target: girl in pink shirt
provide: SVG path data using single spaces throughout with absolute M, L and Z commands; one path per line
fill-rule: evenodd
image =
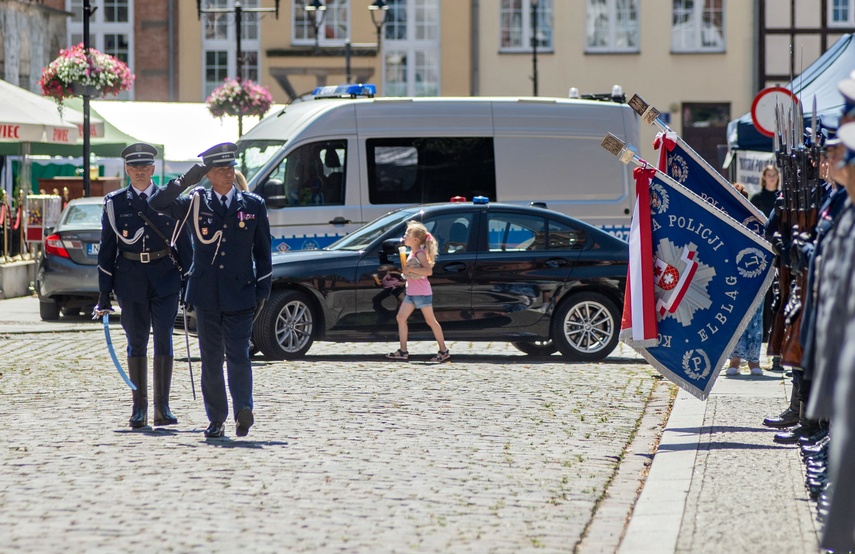
M 436 260 L 438 248 L 436 241 L 427 231 L 424 225 L 416 221 L 408 221 L 403 243 L 411 249 L 406 265 L 401 269 L 406 280 L 406 293 L 396 318 L 399 330 L 400 348 L 395 352 L 387 354 L 387 358 L 408 361 L 407 341 L 408 337 L 408 319 L 417 307 L 421 310 L 425 321 L 432 330 L 440 351 L 430 360 L 439 363 L 450 359 L 450 354 L 445 344 L 442 329 L 434 314 L 432 306 L 432 291 L 428 278 L 432 273 L 432 268 Z

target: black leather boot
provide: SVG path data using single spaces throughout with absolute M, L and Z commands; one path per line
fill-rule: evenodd
M 780 444 L 793 444 L 798 443 L 801 437 L 808 437 L 820 430 L 820 426 L 819 421 L 808 419 L 805 415 L 806 406 L 804 402 L 800 402 L 799 421 L 798 425 L 789 431 L 778 433 L 773 437 L 773 441 Z
M 782 428 L 791 427 L 799 423 L 799 413 L 800 403 L 797 396 L 797 391 L 794 386 L 791 392 L 790 405 L 777 416 L 772 416 L 768 417 L 763 420 L 763 425 L 768 427 L 777 428 Z
M 173 356 L 156 355 L 154 358 L 153 373 L 154 417 L 154 426 L 160 426 L 177 424 L 178 421 L 171 412 L 169 406 L 169 399 L 173 369 Z
M 147 408 L 148 404 L 147 387 L 147 357 L 128 357 L 128 372 L 131 380 L 138 389 L 132 392 L 133 403 L 132 414 L 129 420 L 129 426 L 133 428 L 140 428 L 147 425 Z

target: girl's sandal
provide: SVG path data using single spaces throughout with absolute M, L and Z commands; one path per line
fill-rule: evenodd
M 408 352 L 399 349 L 394 352 L 387 354 L 385 358 L 396 360 L 404 361 L 408 361 Z
M 432 357 L 430 361 L 436 363 L 441 363 L 449 359 L 450 359 L 450 353 L 448 349 L 442 351 L 442 350 L 437 353 L 434 357 Z

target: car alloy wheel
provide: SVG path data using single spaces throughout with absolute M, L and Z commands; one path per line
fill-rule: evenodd
M 553 341 L 562 354 L 569 359 L 577 361 L 598 361 L 609 355 L 617 345 L 619 330 L 619 312 L 613 301 L 600 293 L 592 292 L 585 292 L 571 295 L 561 303 L 555 313 L 553 321 Z
M 305 355 L 312 343 L 315 317 L 308 297 L 299 291 L 291 290 L 274 290 L 269 301 L 262 310 L 256 322 L 253 334 L 253 342 L 265 356 L 276 359 L 296 359 Z

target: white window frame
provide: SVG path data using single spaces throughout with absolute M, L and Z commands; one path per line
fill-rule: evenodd
M 96 9 L 89 19 L 90 47 L 112 55 L 112 52 L 105 52 L 105 35 L 123 35 L 127 37 L 128 45 L 127 59 L 126 63 L 130 70 L 134 73 L 134 0 L 127 0 L 128 22 L 108 22 L 103 20 L 106 13 L 103 0 L 90 0 L 90 5 Z M 69 18 L 67 24 L 68 48 L 83 42 L 82 0 L 66 0 L 65 9 L 77 16 Z M 115 96 L 109 96 L 104 99 L 127 100 L 134 100 L 135 85 L 132 84 L 130 90 L 122 92 Z M 72 40 L 75 35 L 82 37 L 78 40 Z
M 350 34 L 351 26 L 351 8 L 349 0 L 323 0 L 327 6 L 326 13 L 318 12 L 314 14 L 316 21 L 322 20 L 318 30 L 318 46 L 344 46 Z M 316 43 L 314 37 L 297 37 L 297 30 L 302 27 L 302 22 L 298 21 L 298 15 L 304 14 L 303 7 L 312 0 L 293 0 L 291 12 L 292 45 L 299 46 L 312 46 Z M 328 39 L 326 30 L 329 25 L 333 27 L 344 24 L 343 35 L 337 38 Z M 338 19 L 330 15 L 338 12 L 344 16 Z
M 207 52 L 227 51 L 227 78 L 237 78 L 237 33 L 234 13 L 214 14 L 202 14 L 201 20 L 202 26 L 202 42 L 200 66 L 201 68 L 202 102 L 208 97 L 214 88 L 220 85 L 222 81 L 216 83 L 207 81 Z M 244 63 L 244 80 L 253 68 L 259 80 L 262 73 L 261 62 L 261 28 L 260 21 L 262 13 L 242 12 L 242 23 L 245 28 L 252 24 L 248 17 L 255 18 L 256 33 L 255 38 L 247 37 L 245 32 L 241 37 L 241 50 L 243 54 L 255 53 L 256 64 Z M 209 39 L 205 35 L 206 18 L 215 15 L 225 18 L 226 37 Z M 243 8 L 254 8 L 261 7 L 261 0 L 240 0 Z M 217 2 L 214 6 L 233 9 L 236 0 L 226 0 L 222 2 Z
M 724 53 L 726 49 L 726 0 L 672 0 L 671 19 L 671 53 Z M 702 36 L 706 30 L 703 23 L 705 14 L 711 6 L 720 3 L 721 15 L 721 36 L 719 45 L 704 46 Z M 674 25 L 675 14 L 678 7 L 683 11 L 687 11 L 684 6 L 688 3 L 692 4 L 689 20 L 683 30 L 691 32 L 688 37 L 692 43 L 686 44 L 685 38 L 688 34 L 683 32 Z
M 827 0 L 828 26 L 830 27 L 851 27 L 855 26 L 855 0 Z M 846 19 L 835 19 L 835 4 L 842 4 L 841 8 L 846 10 Z
M 519 28 L 514 24 L 510 32 L 521 34 L 520 45 L 506 46 L 502 44 L 502 37 L 504 32 L 503 21 L 503 12 L 514 13 L 515 10 L 507 8 L 506 3 L 511 4 L 514 0 L 500 0 L 499 11 L 499 53 L 521 53 L 532 52 L 531 19 L 531 0 L 520 0 L 521 4 L 520 11 L 518 15 L 520 23 Z M 537 48 L 539 52 L 552 52 L 554 47 L 554 11 L 553 0 L 538 0 L 537 9 L 540 15 L 538 30 L 544 40 L 538 42 Z
M 586 39 L 585 51 L 589 53 L 636 53 L 640 51 L 640 19 L 639 0 L 586 0 Z M 635 32 L 636 44 L 632 46 L 619 46 L 620 39 L 627 35 L 632 33 L 628 24 L 624 31 L 619 33 L 618 26 L 618 17 L 621 11 L 617 4 L 622 4 L 623 11 L 629 13 L 634 11 L 635 21 Z M 597 19 L 605 19 L 605 45 L 591 45 L 589 40 L 597 23 Z
M 407 16 L 404 23 L 395 28 L 404 27 L 405 39 L 391 38 L 392 33 L 387 35 L 385 25 L 381 47 L 382 62 L 382 91 L 384 96 L 441 96 L 441 46 L 440 42 L 441 20 L 441 9 L 440 0 L 391 0 L 389 4 L 395 4 L 397 9 L 402 8 Z M 391 81 L 388 77 L 395 74 L 402 75 L 404 79 Z M 425 75 L 435 72 L 435 80 L 426 80 Z M 405 61 L 405 65 L 395 64 L 395 59 Z M 432 20 L 425 19 L 426 13 L 434 16 Z

